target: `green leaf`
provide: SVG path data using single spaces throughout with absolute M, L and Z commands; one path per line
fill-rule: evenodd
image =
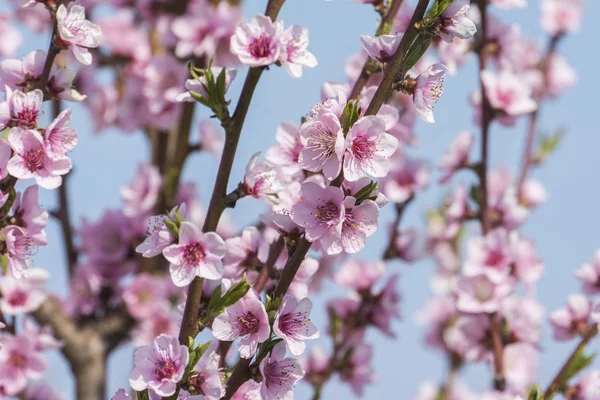
M 176 222 L 175 222 L 168 218 L 165 218 L 164 221 L 165 226 L 171 234 L 177 238 L 179 237 L 179 227 Z
M 137 400 L 148 400 L 150 399 L 149 394 L 147 390 L 142 390 L 144 391 L 134 391 L 134 392 L 136 396 Z
M 196 373 L 193 373 L 193 369 L 196 365 L 202 356 L 210 346 L 211 342 L 200 344 L 194 348 L 189 352 L 189 361 L 187 365 L 184 373 L 184 377 L 188 377 Z
M 218 285 L 214 291 L 209 301 L 208 308 L 210 311 L 215 312 L 222 309 L 223 308 L 222 299 L 221 295 L 222 291 L 221 285 Z M 221 312 L 217 313 L 220 314 Z
M 372 181 L 367 185 L 359 190 L 354 196 L 356 199 L 356 203 L 357 205 L 361 203 L 363 201 L 369 199 L 376 199 L 376 196 L 373 196 L 373 193 L 378 189 L 378 185 L 376 181 Z
M 470 190 L 470 194 L 469 192 L 470 197 L 473 201 L 479 205 L 481 204 L 482 198 L 482 194 L 481 187 L 478 185 L 473 185 Z
M 282 302 L 283 298 L 284 297 L 280 296 L 276 298 L 272 298 L 268 297 L 267 299 L 267 303 L 266 307 L 267 313 L 274 312 L 276 312 L 279 308 Z
M 234 304 L 238 301 L 245 296 L 250 289 L 252 285 L 246 281 L 246 276 L 244 275 L 243 279 L 234 286 L 228 290 L 222 298 L 222 304 L 225 308 L 230 306 Z
M 443 13 L 453 2 L 453 0 L 437 0 L 433 5 L 427 15 L 428 18 L 432 18 L 432 19 L 440 17 Z
M 205 106 L 210 108 L 211 106 L 211 105 L 210 101 L 200 94 L 192 91 L 190 91 L 190 95 L 197 101 L 204 105 Z
M 424 31 L 417 36 L 417 37 L 410 48 L 401 66 L 401 71 L 409 71 L 419 60 L 425 53 L 428 49 L 432 41 L 433 37 L 432 35 Z
M 541 400 L 542 398 L 542 394 L 539 392 L 537 387 L 535 386 L 533 386 L 529 391 L 527 395 L 527 400 Z
M 273 339 L 271 338 L 262 344 L 259 350 L 258 357 L 257 355 L 257 360 L 261 360 L 262 359 L 274 348 L 276 344 L 282 341 L 284 339 L 276 338 L 278 339 Z
M 226 89 L 226 68 L 223 68 L 219 75 L 217 79 L 217 94 L 219 98 L 224 98 Z
M 566 133 L 566 132 L 562 129 L 549 136 L 544 136 L 541 138 L 539 151 L 538 156 L 539 162 L 542 162 L 558 148 L 558 146 Z
M 560 386 L 567 385 L 568 381 L 592 363 L 596 355 L 597 354 L 593 354 L 589 356 L 585 356 L 584 351 L 586 350 L 582 347 L 576 354 L 575 359 L 571 362 L 563 375 Z
M 349 101 L 346 106 L 343 112 L 342 119 L 342 126 L 344 133 L 348 133 L 354 124 L 360 117 L 361 109 L 358 105 L 359 101 L 359 97 L 357 99 Z

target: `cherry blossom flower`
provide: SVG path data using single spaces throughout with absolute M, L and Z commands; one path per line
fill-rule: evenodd
M 37 127 L 37 120 L 41 112 L 41 107 L 43 100 L 43 92 L 38 89 L 25 93 L 19 90 L 13 91 L 6 86 L 6 102 L 4 105 L 0 104 L 0 128 L 4 129 L 9 126 L 17 126 L 32 129 Z
M 227 253 L 223 259 L 223 263 L 228 277 L 237 279 L 241 278 L 241 276 L 248 268 L 252 269 L 262 262 L 263 264 L 267 260 L 269 249 L 268 243 L 265 242 L 259 230 L 255 227 L 248 227 L 243 230 L 241 235 L 226 240 Z
M 563 33 L 574 32 L 579 29 L 581 20 L 584 14 L 584 2 L 581 0 L 571 0 L 567 1 L 561 0 L 543 0 L 541 3 L 541 24 L 543 29 L 548 33 L 552 35 L 558 35 Z
M 168 294 L 165 285 L 165 281 L 161 278 L 144 273 L 135 276 L 133 281 L 124 289 L 122 296 L 124 303 L 126 304 L 127 310 L 133 317 L 140 320 L 151 317 L 151 315 L 160 303 L 167 302 L 166 298 Z
M 273 165 L 267 162 L 258 163 L 260 152 L 257 153 L 253 154 L 246 167 L 246 172 L 244 178 L 244 191 L 253 197 L 267 201 L 273 204 L 278 204 L 278 193 L 283 190 L 283 186 L 277 178 L 277 172 Z
M 524 297 L 513 295 L 503 301 L 501 307 L 501 313 L 506 321 L 508 331 L 519 341 L 532 343 L 536 343 L 540 341 L 542 336 L 542 329 L 544 313 L 544 309 L 534 298 Z
M 24 313 L 35 311 L 42 303 L 46 298 L 46 291 L 39 283 L 30 281 L 26 279 L 16 279 L 10 276 L 6 276 L 0 283 L 0 293 L 3 295 L 0 298 L 0 310 L 6 315 L 12 316 Z
M 530 113 L 537 108 L 537 104 L 531 97 L 531 88 L 513 73 L 507 70 L 503 69 L 499 75 L 487 70 L 481 71 L 481 77 L 486 89 L 486 93 L 490 104 L 494 109 L 500 110 L 511 116 L 518 116 Z
M 365 247 L 366 243 L 366 238 L 371 236 L 376 232 L 378 225 L 379 207 L 373 200 L 364 200 L 357 206 L 355 197 L 347 196 L 344 200 L 344 217 L 340 237 L 335 241 L 330 243 L 326 240 L 321 240 L 321 244 L 328 255 L 340 253 L 342 251 L 353 254 L 357 253 Z
M 576 398 L 582 400 L 594 400 L 598 399 L 598 395 L 600 392 L 600 370 L 594 370 L 584 375 L 581 374 L 577 383 L 574 388 Z
M 546 202 L 548 195 L 542 183 L 534 179 L 527 179 L 523 184 L 520 190 L 520 200 L 526 207 L 530 208 L 538 206 Z
M 15 396 L 25 389 L 28 379 L 36 380 L 41 378 L 46 369 L 46 363 L 43 358 L 35 348 L 35 340 L 29 336 L 21 335 L 13 336 L 7 335 L 3 335 L 2 340 L 2 346 L 0 346 L 0 386 L 6 395 L 11 396 Z
M 268 339 L 270 332 L 269 319 L 264 305 L 260 300 L 252 288 L 245 296 L 233 305 L 225 309 L 225 312 L 216 317 L 212 326 L 213 335 L 218 339 L 224 341 L 232 341 L 240 337 L 242 338 L 238 345 L 241 358 L 251 358 L 256 352 L 259 344 Z
M 456 306 L 459 311 L 470 313 L 494 312 L 498 310 L 503 299 L 509 294 L 512 289 L 512 285 L 507 281 L 496 283 L 485 272 L 476 275 L 461 277 L 458 281 L 456 290 L 458 297 Z
M 314 172 L 322 171 L 326 178 L 332 180 L 338 176 L 341 170 L 342 164 L 342 160 L 345 148 L 345 141 L 343 132 L 338 118 L 335 114 L 326 112 L 319 112 L 318 118 L 305 122 L 300 128 L 299 132 L 303 148 L 300 152 L 299 159 L 299 163 L 302 168 Z
M 514 343 L 504 347 L 503 357 L 506 370 L 506 381 L 508 388 L 516 392 L 524 392 L 535 383 L 537 379 L 538 359 L 538 352 L 532 344 L 528 343 Z
M 302 169 L 298 163 L 300 152 L 302 149 L 299 133 L 299 127 L 294 123 L 290 121 L 284 121 L 278 127 L 275 136 L 278 143 L 270 147 L 265 155 L 265 159 L 270 163 L 277 167 L 281 173 L 281 179 L 287 178 L 291 179 L 296 175 L 300 173 Z
M 56 391 L 51 385 L 45 382 L 42 382 L 34 386 L 30 385 L 27 390 L 25 396 L 25 400 L 63 400 L 63 396 Z
M 259 367 L 263 380 L 261 390 L 262 400 L 277 400 L 287 398 L 291 398 L 291 391 L 294 385 L 304 377 L 304 371 L 299 362 L 293 358 L 285 358 L 286 347 L 284 343 L 280 342 L 274 347 L 269 356 L 262 360 Z
M 85 65 L 90 65 L 92 62 L 92 56 L 88 49 L 98 47 L 100 43 L 101 30 L 99 26 L 85 19 L 85 8 L 79 5 L 73 5 L 69 10 L 62 4 L 57 8 L 56 16 L 58 31 L 61 41 L 71 48 L 72 53 L 78 61 Z
M 440 178 L 440 183 L 446 183 L 451 179 L 455 172 L 467 165 L 469 161 L 469 156 L 473 143 L 474 138 L 472 134 L 466 130 L 460 133 L 451 141 L 449 150 L 443 155 L 438 165 L 438 167 L 443 174 L 442 178 Z
M 435 122 L 433 115 L 433 106 L 439 99 L 443 92 L 443 75 L 447 72 L 447 68 L 442 64 L 436 63 L 431 66 L 416 78 L 414 89 L 412 90 L 414 104 L 416 110 L 424 121 L 431 123 Z
M 206 76 L 204 75 L 199 78 L 199 81 L 195 79 L 187 79 L 185 82 L 185 88 L 187 91 L 178 95 L 175 99 L 180 102 L 197 102 L 192 96 L 190 92 L 198 93 L 208 100 L 210 101 L 210 97 L 202 85 L 207 86 Z M 236 70 L 232 68 L 225 68 L 225 94 L 227 91 L 231 83 L 235 78 L 237 74 Z M 220 67 L 211 67 L 210 69 L 215 81 L 224 69 Z
M 139 347 L 134 353 L 134 368 L 129 376 L 129 383 L 134 390 L 139 391 L 148 389 L 157 395 L 165 397 L 173 395 L 176 391 L 177 383 L 181 381 L 186 367 L 189 361 L 189 353 L 187 347 L 179 344 L 177 338 L 166 335 L 160 335 L 153 341 L 152 345 Z
M 354 290 L 358 292 L 369 291 L 376 282 L 382 277 L 385 270 L 385 263 L 382 261 L 368 262 L 358 259 L 353 259 L 344 264 L 344 266 L 335 274 L 334 278 L 337 283 L 343 287 Z
M 249 379 L 240 386 L 233 396 L 231 400 L 258 400 L 262 399 L 261 392 L 262 384 L 257 382 L 252 379 Z
M 315 68 L 318 63 L 314 55 L 307 50 L 309 39 L 309 33 L 307 29 L 297 25 L 292 25 L 283 32 L 281 39 L 281 48 L 279 60 L 291 76 L 297 78 L 301 77 L 303 73 L 302 67 Z
M 39 206 L 38 199 L 39 187 L 35 185 L 29 187 L 23 192 L 22 197 L 20 192 L 17 193 L 12 207 L 13 215 L 16 224 L 26 229 L 27 235 L 34 239 L 38 245 L 47 245 L 47 238 L 44 229 L 48 222 L 49 214 Z
M 133 218 L 146 215 L 152 210 L 156 203 L 162 187 L 162 177 L 156 166 L 148 164 L 143 164 L 138 166 L 136 175 L 129 185 L 121 187 L 121 197 L 123 201 L 123 213 L 126 217 Z
M 12 23 L 14 18 L 11 14 L 2 12 L 4 13 L 0 13 L 0 35 L 3 37 L 2 44 L 0 44 L 0 57 L 12 56 L 21 44 L 23 40 L 23 38 L 19 31 L 14 27 Z
M 186 214 L 187 207 L 185 203 L 180 206 L 173 208 L 169 214 L 165 215 L 159 215 L 153 216 L 148 219 L 148 226 L 146 239 L 136 247 L 136 252 L 140 253 L 145 257 L 153 257 L 159 254 L 161 254 L 164 249 L 175 242 L 175 238 L 171 232 L 167 228 L 164 222 L 165 217 L 175 221 L 175 214 L 176 210 L 181 216 Z
M 344 178 L 350 181 L 355 181 L 367 175 L 375 177 L 383 177 L 387 175 L 389 170 L 389 158 L 396 150 L 398 146 L 398 140 L 390 134 L 385 133 L 385 122 L 381 117 L 375 116 L 367 116 L 359 119 L 351 128 L 346 137 L 346 151 L 343 162 Z
M 600 293 L 600 250 L 596 250 L 591 263 L 586 263 L 580 266 L 575 272 L 575 276 L 583 282 L 583 291 L 588 294 L 593 294 Z
M 142 346 L 151 345 L 157 336 L 164 334 L 175 337 L 178 335 L 179 330 L 181 323 L 181 318 L 175 316 L 171 307 L 162 303 L 159 305 L 155 306 L 149 317 L 142 319 L 131 333 L 133 344 L 137 346 Z
M 513 273 L 516 278 L 527 286 L 529 286 L 541 278 L 544 268 L 544 264 L 537 254 L 535 244 L 532 240 L 519 238 L 516 232 L 512 232 L 510 238 L 513 254 L 515 259 L 514 264 L 514 269 Z
M 66 156 L 66 154 L 74 149 L 78 142 L 78 138 L 77 133 L 74 129 L 67 126 L 71 121 L 71 109 L 66 109 L 59 114 L 47 127 L 43 134 L 47 152 L 51 157 L 60 158 Z
M 369 344 L 360 343 L 352 347 L 352 351 L 350 357 L 343 366 L 339 376 L 341 380 L 349 383 L 353 393 L 358 396 L 362 396 L 364 392 L 364 386 L 375 382 L 376 377 L 370 364 L 373 357 L 373 347 Z
M 239 24 L 236 29 L 234 34 L 231 38 L 230 51 L 237 56 L 242 63 L 251 67 L 256 67 L 269 65 L 275 63 L 280 57 L 281 42 L 283 34 L 283 25 L 279 22 L 273 22 L 269 17 L 259 14 L 252 19 L 249 23 L 245 22 Z
M 509 243 L 507 231 L 501 228 L 497 228 L 487 233 L 485 237 L 476 237 L 471 239 L 468 243 L 468 257 L 465 263 L 463 273 L 469 276 L 484 273 L 492 280 L 497 283 L 504 282 L 510 273 L 514 259 L 513 251 Z
M 470 0 L 455 0 L 441 15 L 440 37 L 448 42 L 452 42 L 455 37 L 462 39 L 468 39 L 475 35 L 477 30 L 475 24 L 467 17 L 470 7 Z
M 174 284 L 179 287 L 189 285 L 195 277 L 199 277 L 209 279 L 220 279 L 223 271 L 222 259 L 226 253 L 225 243 L 219 235 L 213 232 L 202 233 L 198 227 L 190 222 L 185 221 L 181 223 L 179 231 L 179 243 L 168 246 L 163 250 L 163 254 L 170 263 L 170 273 Z
M 389 62 L 399 46 L 402 35 L 388 35 L 372 36 L 361 34 L 360 38 L 363 48 L 369 55 L 371 57 L 382 63 L 386 63 Z
M 123 389 L 119 389 L 111 399 L 112 400 L 127 400 L 131 398 L 127 392 Z
M 193 369 L 198 374 L 192 376 L 189 381 L 189 387 L 195 389 L 192 391 L 201 395 L 197 399 L 208 400 L 220 400 L 225 394 L 225 388 L 221 380 L 221 368 L 218 366 L 221 358 L 216 352 L 217 341 L 213 343 L 202 355 Z M 196 396 L 192 396 L 189 400 L 196 398 Z
M 448 70 L 448 74 L 453 76 L 457 74 L 460 67 L 467 62 L 468 58 L 471 56 L 470 47 L 470 42 L 467 40 L 456 40 L 450 43 L 444 41 L 440 41 L 438 49 L 441 63 L 446 66 Z
M 12 225 L 9 225 L 3 229 L 4 239 L 6 246 L 8 261 L 8 269 L 12 276 L 18 279 L 26 275 L 27 273 L 29 257 L 31 252 L 32 247 L 46 244 L 37 241 L 34 237 L 28 236 L 26 230 L 20 227 Z
M 568 296 L 566 306 L 558 309 L 552 312 L 549 317 L 553 330 L 553 335 L 556 340 L 567 340 L 572 338 L 579 334 L 588 324 L 588 319 L 592 310 L 592 306 L 589 300 L 580 294 L 573 294 Z
M 126 57 L 130 57 L 138 61 L 146 61 L 152 55 L 147 33 L 135 20 L 135 15 L 132 9 L 119 9 L 114 13 L 97 21 L 102 33 L 102 44 L 114 54 Z
M 72 167 L 71 160 L 66 157 L 50 157 L 44 145 L 44 138 L 36 131 L 17 127 L 10 130 L 8 136 L 8 142 L 14 151 L 14 156 L 10 160 L 7 167 L 9 173 L 13 176 L 20 179 L 35 179 L 37 184 L 46 189 L 54 189 L 61 185 L 62 181 L 61 175 L 68 173 Z
M 308 298 L 297 301 L 295 297 L 286 294 L 273 324 L 273 330 L 275 334 L 284 340 L 293 355 L 298 356 L 302 354 L 306 347 L 305 340 L 311 340 L 319 338 L 319 331 L 311 321 L 309 317 L 312 307 L 312 301 Z
M 423 160 L 414 159 L 404 156 L 394 166 L 391 173 L 387 176 L 383 184 L 383 190 L 387 198 L 394 203 L 402 203 L 406 201 L 417 192 L 426 188 L 428 184 L 429 176 L 429 165 Z

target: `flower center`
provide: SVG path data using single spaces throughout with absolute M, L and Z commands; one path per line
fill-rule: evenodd
M 260 325 L 260 321 L 254 316 L 252 312 L 247 312 L 245 315 L 238 317 L 238 321 L 241 325 L 241 334 L 244 335 L 257 333 Z
M 315 127 L 318 133 L 313 133 L 310 138 L 306 146 L 308 149 L 317 154 L 315 159 L 319 160 L 324 161 L 328 159 L 335 153 L 336 135 L 335 135 L 320 124 L 316 124 Z
M 304 314 L 300 313 L 290 313 L 282 315 L 279 319 L 279 329 L 283 332 L 287 334 L 292 334 L 300 330 L 309 321 Z
M 17 369 L 23 369 L 26 367 L 27 363 L 27 358 L 24 354 L 17 352 L 12 352 L 10 358 L 8 359 L 7 364 Z
M 161 380 L 164 379 L 170 379 L 174 376 L 177 371 L 177 369 L 172 361 L 170 360 L 161 360 L 157 362 L 155 372 L 156 377 Z
M 186 263 L 190 265 L 197 265 L 206 255 L 202 246 L 199 242 L 195 242 L 186 246 L 184 252 L 183 256 Z
M 374 154 L 375 150 L 375 139 L 370 139 L 364 136 L 357 136 L 352 143 L 352 153 L 358 160 L 362 160 L 370 158 Z
M 26 292 L 22 290 L 17 290 L 13 292 L 12 292 L 8 298 L 8 302 L 13 306 L 21 306 L 25 305 L 27 298 L 28 297 Z
M 434 103 L 438 101 L 441 96 L 442 96 L 444 88 L 443 84 L 444 82 L 443 77 L 438 80 L 432 83 L 429 87 L 429 92 L 431 97 L 431 101 Z
M 338 206 L 330 201 L 326 203 L 317 207 L 317 211 L 314 215 L 317 220 L 322 223 L 331 223 L 338 219 L 340 215 L 340 211 Z
M 33 106 L 25 105 L 18 111 L 12 116 L 17 121 L 19 125 L 28 127 L 29 128 L 34 128 L 37 124 L 37 119 L 39 115 L 39 110 Z
M 24 162 L 26 166 L 29 171 L 34 172 L 42 169 L 44 164 L 44 154 L 41 148 L 37 150 L 27 150 L 23 156 Z
M 500 267 L 502 265 L 505 258 L 503 252 L 498 249 L 495 249 L 488 252 L 485 261 L 485 265 L 496 267 Z
M 251 43 L 250 42 L 249 50 L 252 56 L 257 59 L 264 58 L 270 55 L 271 51 L 271 39 L 267 34 L 262 34 L 257 38 Z

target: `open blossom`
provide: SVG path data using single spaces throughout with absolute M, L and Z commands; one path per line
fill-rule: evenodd
M 344 266 L 335 274 L 334 278 L 337 283 L 343 287 L 354 290 L 357 292 L 369 291 L 372 287 L 382 276 L 385 271 L 385 263 L 382 261 L 367 262 L 360 259 L 353 259 L 344 264 Z
M 62 157 L 74 149 L 78 142 L 78 138 L 77 133 L 74 129 L 67 126 L 71 121 L 71 109 L 67 109 L 63 111 L 51 122 L 43 133 L 45 143 L 48 154 L 52 157 Z
M 585 263 L 575 271 L 575 276 L 583 282 L 583 291 L 588 294 L 593 294 L 600 293 L 600 250 L 597 250 L 595 253 L 591 263 Z
M 536 343 L 540 341 L 542 336 L 542 330 L 544 313 L 544 309 L 535 299 L 527 297 L 525 298 L 513 295 L 503 300 L 501 308 L 501 313 L 506 321 L 508 331 L 519 341 L 532 343 Z
M 294 206 L 291 211 L 291 218 L 295 223 L 304 228 L 307 240 L 314 242 L 320 239 L 328 243 L 335 241 L 341 233 L 341 227 L 343 219 L 345 216 L 345 210 L 343 205 L 344 195 L 343 191 L 339 188 L 331 186 L 324 188 L 313 182 L 307 182 L 302 185 L 301 191 L 303 200 Z
M 243 298 L 231 306 L 225 309 L 225 312 L 216 317 L 212 326 L 213 335 L 218 339 L 224 341 L 232 341 L 240 337 L 242 338 L 238 345 L 241 358 L 251 358 L 256 352 L 259 344 L 268 339 L 270 332 L 269 319 L 264 305 L 252 288 Z
M 179 243 L 168 246 L 163 250 L 163 254 L 170 263 L 170 271 L 173 282 L 176 286 L 182 287 L 190 284 L 195 277 L 199 277 L 209 279 L 220 279 L 223 271 L 222 259 L 226 253 L 226 248 L 225 243 L 219 235 L 213 232 L 202 233 L 197 226 L 190 222 L 185 221 L 181 223 L 179 231 Z
M 19 191 L 16 195 L 12 208 L 14 218 L 17 225 L 26 229 L 27 235 L 33 238 L 38 245 L 47 244 L 46 234 L 44 230 L 48 222 L 49 215 L 44 209 L 40 207 L 38 199 L 39 188 L 36 184 L 28 187 L 22 194 Z
M 175 242 L 175 238 L 167 228 L 164 222 L 165 218 L 175 220 L 175 211 L 184 216 L 187 208 L 185 203 L 180 206 L 176 207 L 167 215 L 159 215 L 153 216 L 148 219 L 148 227 L 145 240 L 136 247 L 136 252 L 140 253 L 145 257 L 153 257 L 159 254 L 161 254 L 164 249 Z
M 389 62 L 396 51 L 401 41 L 402 35 L 389 35 L 371 36 L 363 34 L 360 36 L 362 45 L 365 50 L 369 55 L 371 57 L 382 63 Z
M 68 45 L 78 61 L 85 65 L 90 65 L 92 62 L 92 56 L 88 49 L 98 47 L 100 43 L 101 30 L 99 26 L 85 19 L 85 8 L 79 5 L 74 5 L 68 10 L 62 3 L 58 8 L 56 15 L 58 31 L 61 41 Z
M 181 318 L 176 318 L 170 306 L 167 306 L 163 303 L 161 303 L 155 307 L 149 317 L 139 320 L 138 323 L 131 333 L 132 341 L 135 346 L 140 346 L 151 345 L 158 335 L 164 334 L 176 337 L 178 334 L 181 323 Z
M 124 289 L 122 296 L 124 303 L 126 304 L 127 310 L 133 317 L 140 320 L 151 317 L 155 310 L 161 304 L 168 303 L 167 299 L 168 295 L 166 288 L 166 283 L 164 279 L 144 273 L 140 273 L 135 276 L 133 281 Z
M 210 100 L 208 94 L 202 85 L 207 86 L 206 75 L 202 75 L 199 80 L 193 79 L 187 79 L 185 82 L 185 88 L 187 91 L 178 95 L 175 99 L 180 102 L 197 102 L 192 96 L 190 92 L 193 92 L 201 95 L 208 100 Z M 235 78 L 237 74 L 236 70 L 232 68 L 211 67 L 211 72 L 215 80 L 215 82 L 224 69 L 225 71 L 225 93 L 226 93 L 231 83 Z
M 131 398 L 127 392 L 123 389 L 119 389 L 111 399 L 112 400 L 126 400 L 131 399 Z
M 37 127 L 37 120 L 40 114 L 43 101 L 43 92 L 38 89 L 25 93 L 19 90 L 12 91 L 9 87 L 6 87 L 6 103 L 0 103 L 0 129 L 13 126 L 18 126 L 24 128 L 32 129 Z
M 312 301 L 308 298 L 297 301 L 295 297 L 290 295 L 286 295 L 282 303 L 279 311 L 273 325 L 273 330 L 275 334 L 284 340 L 293 355 L 298 356 L 304 352 L 306 345 L 304 341 L 319 338 L 319 331 L 311 321 L 309 317 L 312 309 Z
M 416 110 L 424 121 L 431 123 L 435 122 L 433 114 L 433 106 L 439 99 L 443 92 L 443 75 L 447 72 L 447 68 L 442 64 L 436 63 L 431 66 L 416 78 L 413 94 L 413 99 Z
M 277 172 L 273 165 L 267 162 L 258 163 L 258 160 L 260 153 L 258 152 L 253 154 L 246 167 L 246 172 L 244 178 L 244 189 L 246 193 L 253 197 L 267 201 L 273 204 L 277 204 L 279 202 L 278 197 L 278 193 L 284 189 L 284 188 L 277 178 Z
M 517 116 L 529 113 L 533 111 L 537 108 L 537 103 L 531 98 L 531 89 L 527 83 L 508 70 L 503 69 L 499 75 L 487 70 L 481 71 L 481 78 L 485 86 L 488 100 L 492 108 L 503 111 L 510 116 Z
M 497 283 L 503 282 L 511 272 L 514 259 L 513 251 L 510 245 L 507 231 L 502 228 L 497 228 L 487 233 L 486 237 L 473 237 L 468 243 L 468 256 L 464 266 L 464 274 L 469 276 L 484 273 L 492 280 Z
M 5 276 L 0 283 L 0 310 L 5 315 L 11 315 L 11 316 L 34 311 L 39 307 L 46 298 L 46 292 L 42 284 L 34 280 L 22 279 L 17 279 L 10 276 Z
M 558 35 L 564 33 L 573 32 L 578 30 L 584 14 L 584 0 L 541 0 L 541 24 L 543 29 L 548 33 L 552 35 Z
M 510 293 L 512 286 L 508 280 L 503 282 L 497 283 L 490 279 L 487 273 L 484 272 L 477 275 L 461 277 L 458 281 L 456 290 L 458 297 L 456 306 L 459 311 L 470 313 L 494 312 L 498 310 L 503 299 Z
M 16 127 L 10 130 L 8 137 L 8 141 L 15 153 L 9 162 L 7 168 L 9 173 L 13 176 L 20 179 L 35 179 L 37 184 L 46 189 L 54 189 L 61 185 L 62 181 L 61 175 L 68 173 L 72 167 L 71 160 L 67 157 L 50 157 L 44 144 L 44 140 L 38 131 Z
M 29 258 L 32 247 L 47 244 L 39 242 L 35 237 L 28 236 L 27 231 L 19 226 L 10 225 L 5 227 L 3 232 L 6 246 L 8 261 L 8 269 L 12 276 L 18 279 L 26 275 L 27 273 Z
M 384 192 L 389 201 L 395 203 L 403 203 L 413 196 L 417 192 L 426 188 L 428 184 L 429 176 L 429 167 L 426 161 L 422 160 L 414 159 L 405 156 L 400 159 L 399 164 L 394 167 L 393 170 L 386 178 L 383 185 Z
M 341 170 L 342 164 L 342 160 L 345 148 L 345 141 L 343 132 L 338 118 L 335 114 L 327 112 L 320 112 L 317 118 L 307 121 L 300 128 L 299 132 L 303 148 L 300 152 L 299 159 L 299 163 L 302 168 L 314 172 L 322 171 L 326 178 L 332 180 L 338 176 Z
M 223 263 L 225 268 L 225 277 L 232 279 L 239 279 L 244 272 L 249 268 L 251 269 L 255 267 L 260 263 L 266 262 L 268 257 L 269 247 L 268 243 L 264 240 L 260 231 L 255 227 L 246 227 L 240 236 L 229 238 L 225 241 L 227 249 L 227 253 L 223 259 Z
M 351 128 L 346 137 L 346 152 L 343 164 L 344 178 L 350 181 L 355 181 L 367 175 L 374 177 L 383 177 L 387 175 L 389 170 L 389 158 L 396 150 L 398 146 L 398 140 L 390 134 L 385 133 L 385 122 L 381 117 L 375 116 L 367 116 L 359 119 Z
M 371 364 L 374 352 L 372 346 L 364 343 L 359 343 L 353 347 L 349 358 L 342 368 L 340 375 L 341 380 L 350 384 L 353 393 L 358 396 L 362 396 L 364 392 L 364 386 L 376 382 L 376 377 Z
M 309 33 L 307 29 L 297 25 L 292 25 L 283 32 L 281 39 L 281 50 L 279 60 L 291 76 L 298 78 L 302 76 L 302 67 L 315 68 L 318 63 L 314 55 L 307 50 L 309 39 Z
M 288 121 L 283 121 L 278 127 L 275 136 L 278 143 L 269 148 L 265 155 L 265 159 L 270 163 L 274 165 L 280 170 L 282 175 L 291 179 L 295 175 L 301 172 L 302 168 L 299 166 L 298 161 L 302 146 L 299 134 L 299 128 L 294 122 Z
M 448 182 L 457 170 L 467 165 L 469 161 L 469 154 L 473 144 L 474 136 L 469 132 L 463 131 L 454 138 L 450 144 L 450 148 L 442 157 L 438 165 L 438 167 L 444 175 L 440 179 L 440 183 L 444 183 Z
M 279 22 L 273 22 L 269 17 L 259 14 L 253 18 L 250 22 L 243 22 L 238 25 L 233 36 L 231 38 L 230 48 L 231 52 L 239 58 L 242 63 L 251 67 L 266 66 L 274 63 L 280 58 L 281 42 L 283 31 L 283 25 Z
M 516 343 L 505 346 L 503 354 L 504 364 L 506 372 L 506 380 L 508 388 L 516 392 L 524 392 L 535 383 L 537 379 L 538 361 L 538 352 L 532 344 L 528 343 Z
M 123 214 L 127 217 L 132 218 L 145 215 L 152 210 L 158 199 L 162 185 L 162 177 L 156 166 L 148 164 L 139 165 L 136 175 L 130 184 L 121 188 L 121 196 L 123 200 Z
M 477 30 L 475 24 L 467 17 L 470 7 L 470 0 L 454 0 L 452 4 L 445 10 L 441 16 L 440 36 L 447 42 L 452 42 L 455 37 L 462 39 L 468 39 L 475 35 Z
M 347 196 L 344 200 L 344 206 L 345 214 L 339 239 L 331 243 L 324 241 L 320 241 L 327 254 L 331 255 L 340 253 L 342 251 L 353 254 L 357 253 L 365 247 L 366 243 L 366 238 L 374 234 L 378 227 L 379 207 L 373 200 L 365 200 L 357 205 L 355 197 Z
M 263 380 L 261 390 L 262 399 L 266 400 L 292 399 L 291 391 L 294 385 L 303 378 L 304 372 L 298 360 L 291 358 L 285 358 L 286 347 L 284 343 L 280 342 L 274 347 L 269 356 L 262 360 L 259 367 Z
M 225 395 L 225 388 L 221 381 L 221 369 L 219 363 L 221 358 L 219 354 L 215 351 L 217 342 L 213 342 L 209 348 L 204 352 L 192 370 L 198 374 L 191 377 L 189 381 L 189 387 L 194 389 L 193 391 L 199 394 L 199 397 L 193 396 L 189 397 L 190 400 L 198 398 L 198 400 L 218 400 Z
M 262 400 L 261 393 L 262 383 L 259 383 L 252 379 L 249 379 L 240 386 L 233 396 L 231 400 Z
M 187 347 L 179 344 L 177 338 L 166 335 L 159 335 L 151 345 L 140 347 L 134 351 L 134 368 L 129 376 L 129 383 L 134 390 L 139 391 L 148 389 L 157 395 L 165 397 L 173 395 L 176 390 L 177 383 L 181 381 L 186 367 L 189 361 L 189 353 Z
M 40 379 L 46 370 L 46 363 L 35 347 L 35 341 L 30 335 L 20 335 L 16 336 L 2 335 L 2 346 L 0 346 L 0 386 L 3 390 L 3 394 L 10 396 L 15 396 L 26 388 L 28 379 L 35 380 Z
M 600 370 L 594 370 L 586 374 L 581 374 L 577 383 L 575 387 L 575 398 L 579 400 L 598 400 L 600 397 Z
M 586 327 L 592 310 L 592 306 L 589 300 L 580 294 L 573 294 L 568 297 L 566 306 L 558 309 L 551 313 L 550 318 L 550 322 L 553 328 L 553 335 L 556 340 L 567 340 L 572 338 L 581 333 L 581 330 Z

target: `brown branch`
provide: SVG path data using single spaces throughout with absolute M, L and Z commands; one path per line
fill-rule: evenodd
M 563 381 L 567 372 L 575 360 L 577 359 L 578 355 L 585 347 L 598 333 L 598 326 L 594 325 L 589 327 L 587 332 L 583 336 L 581 341 L 573 351 L 567 360 L 550 383 L 544 392 L 543 400 L 548 400 L 552 399 L 555 393 L 560 389 L 560 385 L 564 383 Z
M 412 201 L 414 199 L 414 194 L 402 203 L 395 203 L 396 216 L 393 224 L 392 233 L 389 240 L 388 244 L 383 254 L 382 259 L 387 260 L 393 259 L 396 255 L 396 247 L 395 243 L 398 237 L 399 232 L 398 231 L 401 220 L 407 207 Z
M 227 188 L 241 132 L 253 95 L 264 68 L 250 68 L 246 77 L 238 103 L 231 119 L 223 122 L 226 133 L 226 138 L 215 184 L 207 212 L 203 230 L 205 232 L 216 230 L 220 218 L 226 206 Z M 198 331 L 197 320 L 202 289 L 202 280 L 195 278 L 188 288 L 188 293 L 179 338 L 182 344 L 187 344 L 187 337 L 195 337 Z M 269 0 L 265 14 L 274 22 L 285 0 Z
M 264 289 L 269 279 L 269 275 L 272 269 L 283 250 L 285 245 L 285 240 L 283 236 L 280 236 L 276 241 L 271 244 L 267 260 L 261 270 L 257 279 L 254 283 L 254 289 L 260 294 Z

